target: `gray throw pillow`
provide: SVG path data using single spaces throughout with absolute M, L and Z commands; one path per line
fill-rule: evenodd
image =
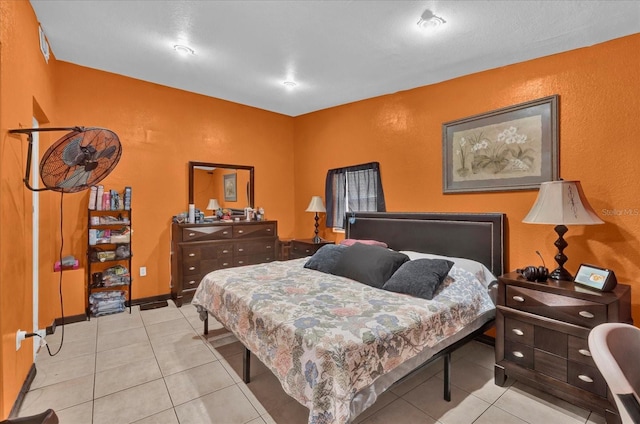
M 303 267 L 316 270 L 326 273 L 332 273 L 341 255 L 347 247 L 346 246 L 329 244 L 323 246 L 315 252 L 315 254 L 310 257 Z
M 404 262 L 408 261 L 409 257 L 404 254 L 378 246 L 357 243 L 349 247 L 346 247 L 334 269 L 333 274 L 346 277 L 377 288 L 381 288 L 384 284 Z
M 405 262 L 384 285 L 383 289 L 395 292 L 408 294 L 413 296 L 431 300 L 437 289 L 444 280 L 448 274 L 453 265 L 452 261 L 437 259 L 418 259 Z

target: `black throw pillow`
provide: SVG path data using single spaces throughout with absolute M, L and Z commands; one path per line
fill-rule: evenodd
M 326 273 L 332 273 L 340 257 L 347 247 L 346 246 L 329 244 L 323 246 L 315 252 L 315 254 L 310 257 L 303 267 L 316 270 Z
M 384 284 L 404 262 L 409 261 L 409 256 L 383 247 L 357 243 L 349 247 L 345 248 L 336 265 L 333 274 L 346 277 L 377 288 L 381 288 Z
M 416 259 L 404 263 L 384 285 L 383 289 L 395 292 L 408 294 L 413 296 L 431 300 L 437 289 L 444 280 L 448 274 L 453 265 L 452 261 L 437 259 Z

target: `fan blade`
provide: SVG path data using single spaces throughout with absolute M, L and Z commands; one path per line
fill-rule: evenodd
M 70 177 L 57 184 L 57 187 L 62 188 L 72 188 L 83 185 L 82 186 L 86 185 L 89 178 L 92 172 L 86 172 L 83 167 L 78 167 Z
M 112 155 L 116 152 L 117 149 L 116 146 L 111 146 L 98 153 L 96 159 L 105 158 L 110 159 Z
M 62 153 L 62 158 L 65 164 L 69 166 L 74 166 L 78 165 L 83 162 L 84 158 L 84 154 L 80 146 L 81 138 L 76 138 L 70 142 L 64 149 Z

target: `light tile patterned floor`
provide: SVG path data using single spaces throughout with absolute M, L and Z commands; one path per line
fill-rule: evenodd
M 37 374 L 21 408 L 20 416 L 27 416 L 53 407 L 63 424 L 123 424 L 127 423 L 178 424 L 305 424 L 309 411 L 284 393 L 275 377 L 264 365 L 252 357 L 252 382 L 246 386 L 241 380 L 242 347 L 233 337 L 221 331 L 213 331 L 208 338 L 201 337 L 202 325 L 193 306 L 187 305 L 177 309 L 170 301 L 168 307 L 143 311 L 135 306 L 131 314 L 123 313 L 66 325 L 62 350 L 53 358 L 43 349 L 36 360 Z M 516 382 L 504 388 L 493 385 L 494 348 L 480 343 L 471 343 L 454 353 L 451 403 L 442 399 L 442 362 L 438 361 L 381 396 L 376 403 L 355 420 L 355 424 L 386 424 L 441 423 L 445 424 L 556 423 L 604 423 L 604 418 Z M 58 348 L 62 332 L 60 326 L 54 335 L 46 337 L 53 353 Z M 221 326 L 209 323 L 212 330 Z

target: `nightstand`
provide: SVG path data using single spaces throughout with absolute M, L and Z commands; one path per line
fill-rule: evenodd
M 548 280 L 542 283 L 530 282 L 513 272 L 499 277 L 496 322 L 496 344 L 495 384 L 503 386 L 507 377 L 511 377 L 572 403 L 605 416 L 607 423 L 619 421 L 613 400 L 608 398 L 606 382 L 594 364 L 588 346 L 588 336 L 591 329 L 599 324 L 607 322 L 621 322 L 632 323 L 630 286 L 619 283 L 612 292 L 600 292 L 581 287 L 569 281 Z
M 310 256 L 323 246 L 330 244 L 334 244 L 334 241 L 328 241 L 324 240 L 319 243 L 314 243 L 312 239 L 292 239 L 289 254 L 289 259 L 295 259 Z

